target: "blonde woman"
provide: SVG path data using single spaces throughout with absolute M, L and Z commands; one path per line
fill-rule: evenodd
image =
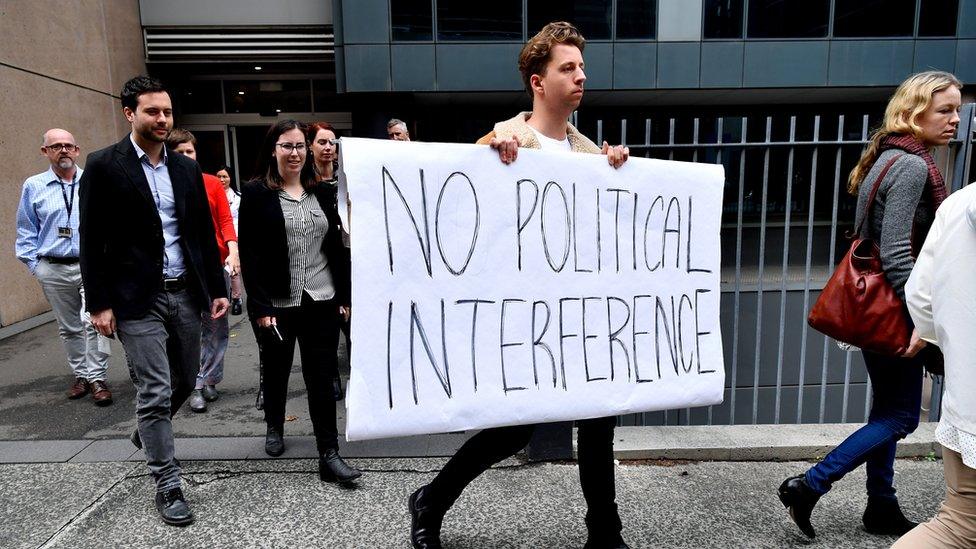
M 932 71 L 913 75 L 900 85 L 888 103 L 882 127 L 875 133 L 849 178 L 849 191 L 858 197 L 858 223 L 866 211 L 868 216 L 861 236 L 874 239 L 879 245 L 884 273 L 900 298 L 905 299 L 905 285 L 914 266 L 916 256 L 934 219 L 935 212 L 948 193 L 930 152 L 931 148 L 947 144 L 957 132 L 961 99 L 961 83 L 952 74 Z M 909 348 L 902 356 L 894 357 L 862 351 L 873 390 L 873 400 L 868 423 L 852 434 L 821 461 L 801 475 L 789 478 L 780 486 L 779 497 L 802 532 L 811 538 L 816 535 L 809 519 L 814 506 L 836 481 L 862 464 L 866 466 L 868 503 L 862 519 L 866 532 L 880 535 L 902 535 L 917 525 L 903 515 L 895 494 L 893 466 L 897 441 L 915 430 L 919 421 L 923 365 L 929 350 L 915 329 Z M 873 184 L 887 167 L 873 204 L 867 205 Z

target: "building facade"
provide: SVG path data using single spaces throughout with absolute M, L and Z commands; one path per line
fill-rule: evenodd
M 853 200 L 838 191 L 895 86 L 911 73 L 931 69 L 953 71 L 966 85 L 976 83 L 976 0 L 500 0 L 489 4 L 456 0 L 142 0 L 93 2 L 105 15 L 109 59 L 138 59 L 100 82 L 103 107 L 95 124 L 119 124 L 117 111 L 107 107 L 120 81 L 144 69 L 166 81 L 173 91 L 177 123 L 198 135 L 200 161 L 207 172 L 228 164 L 242 181 L 252 175 L 254 155 L 266 127 L 280 117 L 332 122 L 342 135 L 383 138 L 388 118 L 406 119 L 415 140 L 470 143 L 491 129 L 492 124 L 530 106 L 515 64 L 523 42 L 550 20 L 569 20 L 586 35 L 586 96 L 573 121 L 590 137 L 631 145 L 632 154 L 725 164 L 727 179 L 723 234 L 723 324 L 729 385 L 724 406 L 637 418 L 648 423 L 726 423 L 857 420 L 867 408 L 869 389 L 858 355 L 846 354 L 805 328 L 805 311 L 831 271 L 853 216 Z M 971 180 L 969 122 L 954 147 L 939 154 L 948 177 L 957 183 Z M 44 309 L 39 292 L 19 305 L 0 300 L 0 323 L 7 325 Z M 0 267 L 23 286 L 25 276 L 7 258 Z M 12 209 L 0 231 L 1 236 L 13 233 Z M 91 74 L 68 75 L 65 80 L 87 82 Z M 58 69 L 55 45 L 47 66 Z M 38 127 L 54 124 L 46 114 L 37 120 Z M 12 188 L 30 169 L 7 182 Z M 10 9 L 0 20 L 11 27 Z M 110 141 L 103 142 L 83 145 L 89 151 Z M 968 85 L 963 100 L 974 97 Z

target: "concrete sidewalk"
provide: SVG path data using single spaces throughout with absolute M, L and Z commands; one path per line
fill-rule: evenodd
M 186 492 L 198 521 L 184 530 L 165 526 L 157 517 L 142 454 L 126 438 L 135 426 L 134 396 L 121 349 L 117 344 L 108 376 L 117 400 L 110 408 L 96 408 L 88 398 L 69 402 L 62 394 L 71 380 L 53 322 L 0 341 L 0 510 L 0 547 L 330 547 L 367 548 L 408 547 L 406 497 L 444 464 L 443 456 L 451 455 L 470 434 L 458 433 L 340 444 L 344 455 L 366 471 L 362 484 L 354 491 L 318 482 L 312 433 L 300 374 L 293 375 L 287 413 L 285 455 L 271 460 L 263 452 L 264 418 L 253 406 L 258 377 L 256 349 L 249 326 L 238 316 L 234 321 L 222 396 L 205 415 L 181 410 L 174 420 L 178 456 L 183 461 Z M 888 547 L 894 539 L 869 536 L 860 529 L 860 515 L 865 502 L 863 467 L 844 480 L 819 504 L 813 520 L 820 536 L 809 543 L 790 522 L 775 494 L 781 480 L 810 466 L 785 460 L 812 459 L 822 455 L 858 427 L 851 425 L 668 427 L 621 427 L 616 434 L 618 500 L 628 542 L 635 548 L 822 547 Z M 581 547 L 585 541 L 584 508 L 575 463 L 527 463 L 511 459 L 474 482 L 445 521 L 446 548 Z M 921 519 L 933 514 L 945 491 L 940 462 L 902 459 L 896 465 L 900 499 L 909 517 Z M 925 424 L 899 447 L 899 455 L 925 456 L 933 453 L 934 424 Z M 339 402 L 340 431 L 344 425 L 344 405 Z
M 428 481 L 444 461 L 439 459 L 360 459 L 353 462 L 366 471 L 359 487 L 350 490 L 318 481 L 313 460 L 186 461 L 183 486 L 198 520 L 184 529 L 163 525 L 152 504 L 153 487 L 142 464 L 127 462 L 0 465 L 0 548 L 154 547 L 169 548 L 258 547 L 407 548 L 409 521 L 405 500 L 415 488 Z M 781 480 L 806 468 L 808 463 L 716 462 L 624 463 L 617 468 L 617 490 L 626 541 L 636 548 L 887 548 L 895 538 L 870 536 L 861 529 L 860 517 L 865 501 L 863 468 L 854 472 L 822 499 L 812 518 L 819 537 L 808 542 L 789 520 L 775 493 Z M 445 520 L 443 538 L 447 548 L 579 548 L 585 543 L 584 511 L 576 464 L 551 463 L 526 465 L 510 460 L 486 473 L 471 485 Z M 908 517 L 920 519 L 933 515 L 945 491 L 939 462 L 899 460 L 896 465 L 900 499 Z
M 48 323 L 0 341 L 0 443 L 0 463 L 18 462 L 123 460 L 140 458 L 124 440 L 135 427 L 134 390 L 128 378 L 122 347 L 116 343 L 108 376 L 117 403 L 107 408 L 96 408 L 88 398 L 70 402 L 62 394 L 71 380 L 54 323 Z M 856 429 L 858 424 L 806 425 L 775 425 L 618 427 L 615 446 L 618 457 L 626 459 L 773 460 L 810 459 L 821 456 Z M 174 432 L 190 457 L 209 460 L 262 458 L 260 438 L 264 436 L 263 413 L 253 408 L 259 377 L 257 353 L 251 330 L 244 317 L 232 317 L 231 339 L 226 359 L 225 381 L 219 385 L 222 397 L 204 414 L 194 414 L 185 406 L 174 419 Z M 450 456 L 467 437 L 449 434 L 372 441 L 348 445 L 343 449 L 352 456 L 379 457 Z M 313 433 L 298 365 L 293 372 L 287 409 L 286 438 L 296 440 L 288 457 L 314 457 L 308 438 Z M 925 456 L 939 449 L 934 442 L 934 424 L 923 423 L 916 432 L 899 445 L 899 456 Z M 337 403 L 340 434 L 345 430 L 345 403 Z M 344 348 L 339 358 L 345 380 L 349 377 Z

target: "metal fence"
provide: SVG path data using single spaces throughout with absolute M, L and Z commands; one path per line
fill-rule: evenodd
M 846 192 L 846 179 L 878 121 L 867 115 L 811 115 L 696 118 L 643 119 L 636 126 L 626 119 L 583 121 L 584 133 L 630 146 L 631 155 L 723 164 L 727 175 L 722 224 L 722 325 L 726 373 L 725 399 L 722 405 L 620 416 L 620 425 L 703 425 L 720 424 L 864 422 L 870 410 L 871 388 L 859 353 L 842 351 L 832 340 L 808 327 L 805 318 L 847 245 L 846 232 L 852 229 L 856 200 Z M 964 104 L 957 138 L 935 155 L 951 192 L 960 188 L 970 179 L 974 104 Z M 942 390 L 941 378 L 931 378 L 928 419 L 937 420 Z

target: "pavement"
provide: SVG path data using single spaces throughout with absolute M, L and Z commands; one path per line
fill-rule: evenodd
M 314 445 L 299 368 L 295 368 L 287 410 L 286 454 L 271 460 L 263 452 L 264 426 L 261 413 L 253 407 L 258 378 L 256 349 L 248 323 L 235 316 L 221 397 L 205 415 L 183 410 L 174 419 L 178 456 L 184 464 L 184 488 L 198 520 L 183 529 L 162 525 L 152 504 L 152 486 L 140 453 L 126 439 L 135 425 L 133 392 L 121 347 L 116 344 L 108 379 L 117 400 L 113 406 L 98 409 L 88 398 L 70 402 L 62 396 L 71 380 L 54 323 L 46 323 L 0 341 L 0 547 L 307 547 L 380 548 L 409 547 L 406 497 L 429 480 L 470 433 L 455 433 L 342 444 L 342 454 L 366 472 L 355 490 L 318 481 Z M 724 547 L 888 547 L 895 539 L 868 535 L 859 526 L 865 500 L 863 468 L 854 472 L 819 502 L 813 519 L 819 537 L 807 541 L 790 522 L 775 493 L 780 481 L 809 467 L 809 460 L 821 456 L 857 427 L 853 425 L 626 427 L 616 430 L 617 488 L 625 539 L 634 548 Z M 585 541 L 584 507 L 575 462 L 531 463 L 510 458 L 471 484 L 444 522 L 445 548 L 581 547 Z M 929 423 L 898 447 L 900 453 L 896 468 L 900 499 L 908 517 L 920 519 L 933 515 L 944 494 L 944 481 Z M 339 403 L 340 433 L 344 424 L 344 407 Z

